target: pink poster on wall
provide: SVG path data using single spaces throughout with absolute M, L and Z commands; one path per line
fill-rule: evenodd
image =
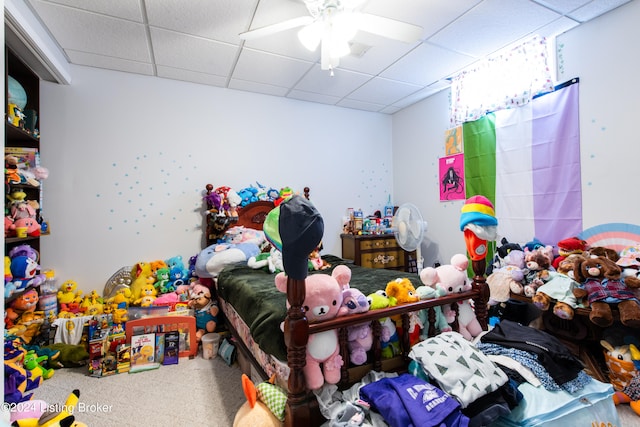
M 463 153 L 453 155 L 439 158 L 440 195 L 440 201 L 465 200 L 464 165 Z

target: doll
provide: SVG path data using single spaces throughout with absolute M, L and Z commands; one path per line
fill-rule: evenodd
M 194 309 L 196 321 L 196 336 L 197 342 L 200 342 L 203 334 L 215 332 L 218 321 L 217 317 L 219 309 L 215 301 L 212 301 L 210 289 L 199 283 L 195 283 L 192 287 L 190 293 L 190 299 L 188 303 L 189 307 Z

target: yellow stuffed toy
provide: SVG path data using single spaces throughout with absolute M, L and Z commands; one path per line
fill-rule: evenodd
M 407 278 L 398 278 L 388 283 L 385 290 L 388 297 L 395 298 L 396 302 L 398 305 L 416 302 L 420 300 L 415 288 L 411 281 Z M 411 346 L 420 341 L 420 332 L 424 326 L 418 312 L 414 311 L 409 313 L 409 341 Z M 400 336 L 402 336 L 403 331 L 400 316 L 393 316 L 392 318 L 396 325 Z
M 12 426 L 17 427 L 55 427 L 59 426 L 84 427 L 87 425 L 76 420 L 73 414 L 74 410 L 78 403 L 80 394 L 78 389 L 72 391 L 63 405 L 49 405 L 39 418 L 27 418 L 17 419 L 12 422 Z M 49 409 L 61 409 L 58 411 L 54 412 Z

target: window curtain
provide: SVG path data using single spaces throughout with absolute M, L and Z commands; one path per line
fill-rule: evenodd
M 479 194 L 492 200 L 498 220 L 498 234 L 512 242 L 524 243 L 536 238 L 546 245 L 556 245 L 560 240 L 577 235 L 582 231 L 582 210 L 579 108 L 579 80 L 575 79 L 558 87 L 553 92 L 537 97 L 525 106 L 489 113 L 480 119 L 463 124 L 464 167 L 466 198 Z
M 477 120 L 489 112 L 512 108 L 525 105 L 536 95 L 553 90 L 552 76 L 547 61 L 547 47 L 546 38 L 535 36 L 522 44 L 504 53 L 496 55 L 483 61 L 473 67 L 462 72 L 453 78 L 451 89 L 451 126 L 456 126 L 465 122 Z

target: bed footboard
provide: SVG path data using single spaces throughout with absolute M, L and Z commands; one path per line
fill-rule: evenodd
M 288 278 L 287 289 L 287 299 L 290 305 L 285 321 L 284 332 L 285 343 L 287 347 L 287 359 L 290 370 L 288 382 L 288 399 L 285 414 L 285 426 L 291 427 L 305 425 L 316 426 L 325 422 L 319 411 L 315 395 L 306 388 L 303 370 L 306 362 L 306 347 L 309 335 L 337 328 L 339 332 L 342 360 L 349 361 L 346 328 L 369 321 L 372 325 L 374 344 L 371 353 L 372 363 L 350 368 L 346 362 L 342 367 L 339 387 L 344 388 L 358 381 L 371 370 L 403 372 L 407 370 L 410 349 L 408 333 L 403 333 L 401 341 L 401 355 L 390 359 L 382 359 L 380 342 L 381 330 L 379 319 L 394 316 L 401 316 L 403 331 L 409 331 L 409 313 L 425 309 L 428 310 L 430 325 L 429 336 L 435 335 L 435 307 L 451 304 L 453 309 L 457 309 L 455 302 L 473 298 L 477 318 L 483 329 L 487 331 L 487 304 L 489 296 L 489 290 L 484 277 L 485 261 L 474 261 L 472 266 L 474 273 L 472 290 L 468 292 L 382 309 L 336 318 L 319 324 L 308 324 L 302 306 L 305 294 L 305 281 Z M 456 323 L 452 328 L 457 329 Z

